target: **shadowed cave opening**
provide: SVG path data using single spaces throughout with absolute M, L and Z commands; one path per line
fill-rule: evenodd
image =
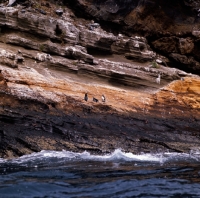
M 95 48 L 89 47 L 87 49 L 87 53 L 95 57 L 103 57 L 110 56 L 113 54 L 109 51 L 103 50 Z
M 55 31 L 56 36 L 58 36 L 62 35 L 62 31 L 59 26 L 57 23 Z

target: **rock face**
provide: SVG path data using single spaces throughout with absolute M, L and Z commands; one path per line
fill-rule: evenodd
M 151 29 L 158 16 L 149 11 L 153 9 L 160 9 L 159 13 L 163 13 L 164 19 L 160 27 L 162 29 L 167 18 L 174 21 L 174 27 L 178 27 L 180 22 L 184 28 L 188 26 L 177 20 L 176 16 L 170 18 L 173 14 L 169 12 L 169 5 L 161 1 L 100 1 L 74 0 L 68 1 L 66 5 L 61 2 L 62 13 L 58 12 L 61 8 L 54 2 L 16 1 L 13 7 L 7 6 L 7 2 L 1 4 L 0 11 L 0 139 L 0 157 L 11 158 L 46 149 L 55 150 L 65 149 L 79 152 L 85 150 L 95 153 L 103 153 L 110 152 L 119 147 L 132 153 L 169 151 L 188 152 L 193 149 L 199 149 L 200 145 L 199 135 L 200 123 L 200 79 L 198 75 L 199 70 L 198 53 L 198 29 L 193 30 L 185 36 L 186 32 L 179 33 L 176 29 L 164 28 L 161 33 L 158 27 Z M 190 10 L 181 17 L 191 20 L 188 16 L 193 16 L 192 12 L 198 7 L 193 1 L 182 3 L 178 1 L 170 4 L 180 11 L 186 6 Z M 109 27 L 108 23 L 117 24 L 114 29 Z M 75 17 L 78 9 L 80 17 L 84 14 L 85 18 Z M 145 24 L 152 18 L 154 19 L 152 24 Z M 88 96 L 88 101 L 83 100 L 86 92 Z M 102 95 L 106 96 L 106 102 L 101 100 Z M 143 27 L 144 36 L 139 36 Z M 145 29 L 141 20 L 149 29 Z M 98 102 L 93 101 L 92 98 L 97 98 Z M 193 74 L 185 72 L 193 70 Z
M 200 59 L 199 54 L 199 44 L 200 12 L 199 14 L 200 5 L 200 1 L 184 1 L 180 0 L 176 1 L 154 0 L 130 0 L 126 1 L 116 0 L 95 1 L 87 0 L 71 0 L 66 3 L 73 8 L 79 16 L 87 16 L 94 17 L 104 24 L 106 20 L 116 26 L 119 33 L 123 32 L 130 35 L 136 35 L 140 34 L 145 35 L 148 39 L 149 45 L 153 47 L 157 52 L 165 55 L 170 61 L 170 65 L 179 64 L 180 69 L 198 74 L 200 73 L 200 67 L 198 63 Z M 193 60 L 186 63 L 179 59 L 171 58 L 171 50 L 178 52 L 174 52 L 182 55 L 187 53 Z M 105 24 L 105 25 L 108 30 L 110 26 Z
M 112 47 L 112 51 L 113 53 L 125 55 L 125 57 L 139 61 L 143 62 L 155 60 L 153 59 L 156 57 L 156 53 L 155 53 L 149 49 L 151 48 L 147 45 L 147 42 L 145 38 L 143 37 L 138 37 L 138 36 L 127 38 L 124 39 L 122 35 L 120 34 L 119 33 L 117 41 L 113 43 Z

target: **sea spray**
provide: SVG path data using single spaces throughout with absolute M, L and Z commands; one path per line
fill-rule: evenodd
M 187 153 L 176 153 L 171 152 L 157 153 L 153 154 L 151 153 L 135 154 L 128 152 L 124 152 L 120 149 L 116 149 L 116 150 L 109 154 L 101 155 L 93 155 L 86 151 L 79 153 L 64 150 L 62 151 L 55 151 L 43 150 L 40 152 L 22 156 L 18 158 L 9 160 L 4 159 L 0 159 L 0 164 L 8 163 L 11 164 L 19 164 L 34 165 L 48 163 L 52 164 L 61 162 L 59 163 L 70 161 L 81 161 L 85 160 L 96 161 L 122 161 L 143 162 L 151 162 L 163 164 L 163 163 L 173 161 L 185 161 L 189 160 L 196 161 L 200 161 L 200 152 L 198 151 Z

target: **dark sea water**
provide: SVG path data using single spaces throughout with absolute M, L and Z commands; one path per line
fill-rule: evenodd
M 64 197 L 71 198 L 79 197 L 84 198 L 103 197 L 107 198 L 142 197 L 171 197 L 175 198 L 180 197 L 200 197 L 200 153 L 196 152 L 192 152 L 189 154 L 167 153 L 134 155 L 130 153 L 124 153 L 120 150 L 116 150 L 115 152 L 109 155 L 101 156 L 90 155 L 88 152 L 76 153 L 65 151 L 60 152 L 52 151 L 42 151 L 39 153 L 35 153 L 12 160 L 6 160 L 0 159 L 0 198 L 59 198 Z

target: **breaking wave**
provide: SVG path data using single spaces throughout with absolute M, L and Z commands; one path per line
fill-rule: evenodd
M 192 161 L 196 162 L 200 162 L 200 152 L 198 151 L 192 151 L 189 153 L 171 153 L 169 152 L 153 154 L 138 154 L 138 155 L 130 153 L 123 152 L 121 149 L 116 149 L 113 153 L 104 155 L 93 155 L 86 151 L 81 153 L 77 153 L 63 150 L 64 151 L 50 151 L 44 150 L 40 152 L 36 153 L 33 153 L 29 155 L 25 155 L 21 157 L 14 159 L 10 160 L 0 159 L 0 164 L 6 164 L 4 163 L 15 164 L 19 164 L 17 165 L 25 164 L 28 166 L 33 166 L 39 164 L 45 164 L 50 163 L 49 164 L 66 162 L 71 161 L 85 161 L 83 160 L 90 161 L 114 161 L 112 162 L 119 161 L 140 162 L 159 163 L 161 164 L 169 162 L 188 161 L 192 162 Z

